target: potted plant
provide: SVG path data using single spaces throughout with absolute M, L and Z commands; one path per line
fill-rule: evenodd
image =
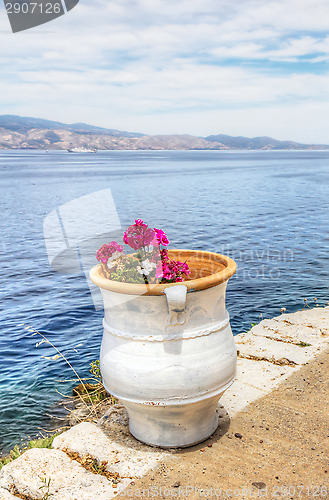
M 234 381 L 236 369 L 236 349 L 225 305 L 225 293 L 228 280 L 236 271 L 236 263 L 227 256 L 205 251 L 183 250 L 166 250 L 169 243 L 166 235 L 162 230 L 150 228 L 140 218 L 124 232 L 124 243 L 136 252 L 127 255 L 123 254 L 123 246 L 115 242 L 102 246 L 96 254 L 100 263 L 90 270 L 90 279 L 101 289 L 105 313 L 103 322 L 104 330 L 100 358 L 102 378 L 105 388 L 122 402 L 128 411 L 130 432 L 138 439 L 148 444 L 164 447 L 182 447 L 201 442 L 212 434 L 218 425 L 216 406 L 219 399 L 224 392 Z

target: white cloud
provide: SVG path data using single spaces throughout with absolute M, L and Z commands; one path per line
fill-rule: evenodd
M 233 5 L 227 1 L 209 0 L 118 0 L 114 2 L 96 0 L 87 4 L 80 0 L 80 4 L 66 15 L 47 25 L 15 35 L 6 33 L 8 22 L 5 16 L 0 17 L 0 56 L 2 71 L 0 82 L 2 101 L 0 112 L 24 114 L 71 122 L 82 121 L 114 128 L 159 133 L 186 132 L 201 135 L 222 132 L 237 134 L 253 135 L 261 122 L 264 135 L 281 128 L 285 137 L 307 141 L 314 133 L 309 129 L 307 117 L 300 110 L 311 109 L 315 118 L 317 112 L 322 125 L 329 95 L 329 72 L 318 66 L 329 60 L 329 3 L 323 0 L 281 0 L 265 3 L 259 0 L 236 0 Z M 317 132 L 327 143 L 325 126 Z M 305 68 L 305 60 L 314 63 Z M 226 116 L 222 125 L 218 117 Z

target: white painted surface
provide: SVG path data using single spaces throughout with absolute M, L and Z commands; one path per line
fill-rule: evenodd
M 216 404 L 221 395 L 233 382 L 236 369 L 236 349 L 225 306 L 225 294 L 227 282 L 205 290 L 187 293 L 184 285 L 169 287 L 163 296 L 137 296 L 131 300 L 118 304 L 117 293 L 102 289 L 105 310 L 104 329 L 100 360 L 103 383 L 107 390 L 124 404 L 128 412 L 132 434 L 143 442 L 164 447 L 187 446 L 201 441 L 211 434 L 217 426 Z

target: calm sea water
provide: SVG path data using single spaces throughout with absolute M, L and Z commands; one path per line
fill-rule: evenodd
M 316 297 L 321 305 L 328 302 L 329 266 L 329 152 L 319 151 L 282 152 L 150 151 L 131 152 L 125 151 L 100 152 L 94 155 L 30 151 L 0 151 L 1 256 L 0 275 L 1 302 L 0 363 L 1 405 L 0 414 L 0 448 L 4 453 L 29 435 L 33 437 L 39 429 L 50 427 L 48 415 L 61 397 L 56 390 L 69 395 L 73 385 L 71 371 L 63 361 L 51 362 L 41 357 L 54 355 L 54 351 L 45 344 L 35 347 L 39 340 L 19 324 L 30 325 L 44 333 L 68 358 L 81 376 L 88 376 L 89 363 L 98 358 L 102 331 L 101 322 L 102 312 L 94 309 L 84 274 L 59 274 L 50 269 L 43 238 L 43 220 L 49 212 L 74 199 L 110 187 L 123 228 L 139 216 L 152 226 L 163 228 L 169 236 L 171 247 L 211 250 L 229 255 L 237 261 L 239 271 L 230 281 L 227 292 L 227 305 L 234 335 L 246 330 L 261 317 L 270 317 L 279 314 L 281 306 L 292 312 L 303 307 L 303 298 L 311 303 Z

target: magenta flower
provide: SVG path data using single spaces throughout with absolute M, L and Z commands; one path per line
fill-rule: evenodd
M 181 272 L 187 275 L 192 273 L 191 272 L 191 270 L 190 272 L 189 267 L 187 264 L 188 263 L 184 263 L 181 268 Z
M 158 245 L 162 245 L 167 246 L 169 243 L 169 241 L 165 232 L 160 229 L 153 228 L 156 234 L 156 239 L 158 243 Z
M 134 224 L 130 225 L 124 233 L 123 240 L 125 244 L 137 251 L 136 258 L 136 274 L 143 275 L 145 283 L 153 283 L 157 281 L 161 283 L 167 283 L 182 282 L 187 278 L 190 273 L 189 266 L 185 263 L 171 259 L 167 249 L 160 249 L 160 246 L 168 246 L 169 242 L 166 233 L 162 230 L 156 228 L 152 229 L 140 219 L 136 219 Z M 102 263 L 103 274 L 109 279 L 117 273 L 122 273 L 127 262 L 129 271 L 131 274 L 131 265 L 129 259 L 125 261 L 126 257 L 123 252 L 123 247 L 113 240 L 108 244 L 103 244 L 97 252 L 97 260 Z M 132 274 L 132 282 L 139 282 L 140 277 L 135 278 Z
M 97 252 L 96 256 L 97 260 L 105 264 L 106 264 L 111 257 L 117 252 L 118 254 L 122 252 L 123 252 L 123 247 L 116 242 L 114 241 L 113 241 L 108 244 L 103 244 Z
M 155 277 L 157 278 L 155 279 L 161 279 L 163 276 L 163 267 L 161 259 L 157 264 Z
M 179 261 L 170 260 L 168 256 L 167 250 L 161 250 L 162 264 L 162 276 L 166 281 L 173 282 L 184 282 L 184 277 L 186 278 L 190 273 L 189 267 L 188 267 L 187 263 L 183 263 Z M 160 277 L 160 272 L 159 275 Z
M 164 262 L 163 265 L 163 278 L 164 278 L 169 281 L 173 279 L 174 276 L 173 275 L 171 267 L 167 262 Z
M 155 233 L 152 229 L 148 228 L 146 224 L 145 225 L 141 219 L 137 219 L 134 225 L 129 226 L 125 232 L 123 239 L 124 243 L 128 245 L 135 250 L 138 250 L 143 247 L 149 246 L 155 238 Z
M 179 262 L 181 261 L 176 261 L 175 266 L 176 273 L 180 275 L 181 274 L 185 274 L 186 276 L 192 272 L 189 269 L 189 267 L 185 261 L 185 263 Z

